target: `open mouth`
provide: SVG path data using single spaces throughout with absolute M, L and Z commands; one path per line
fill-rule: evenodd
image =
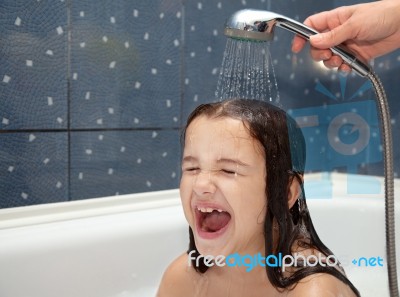
M 208 207 L 199 207 L 199 205 L 196 209 L 197 227 L 200 232 L 198 233 L 209 233 L 207 234 L 213 233 L 216 235 L 221 231 L 230 223 L 231 216 L 228 212 L 221 209 L 217 209 Z

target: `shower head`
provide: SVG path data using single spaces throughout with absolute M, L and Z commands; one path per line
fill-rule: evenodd
M 268 11 L 249 9 L 245 9 L 236 12 L 226 21 L 224 33 L 227 36 L 236 39 L 259 42 L 268 41 L 273 39 L 275 25 L 276 26 L 283 28 L 308 40 L 309 40 L 310 36 L 318 33 L 317 31 L 301 23 L 287 17 Z M 355 72 L 364 77 L 368 75 L 371 71 L 368 65 L 367 65 L 358 59 L 346 49 L 342 46 L 336 46 L 329 49 L 335 54 L 341 57 L 345 63 L 349 65 Z

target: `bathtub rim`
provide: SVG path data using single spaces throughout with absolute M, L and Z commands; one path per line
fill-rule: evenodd
M 35 205 L 11 208 L 0 209 L 0 230 L 56 222 L 107 215 L 137 211 L 162 207 L 181 205 L 179 189 L 137 193 L 124 195 L 93 198 L 88 199 Z M 305 175 L 305 182 L 324 178 L 329 182 L 336 191 L 332 196 L 336 201 L 348 197 L 343 190 L 347 187 L 347 178 L 350 174 L 346 173 L 328 172 L 322 172 L 318 173 L 309 173 Z M 384 200 L 383 182 L 384 178 L 380 176 L 373 176 L 381 182 L 382 188 L 381 194 L 375 195 L 365 198 L 366 195 L 357 194 L 358 198 L 355 200 L 376 198 L 378 196 L 380 201 Z M 395 195 L 400 186 L 400 179 L 395 179 Z M 396 199 L 396 208 L 399 208 L 400 198 Z M 353 175 L 362 177 L 366 175 Z M 309 199 L 314 201 L 319 199 Z
M 0 230 L 41 224 L 86 218 L 145 210 L 162 207 L 175 206 L 180 205 L 179 189 L 173 189 L 171 190 L 166 190 L 105 197 L 93 198 L 83 200 L 69 201 L 11 208 L 4 209 L 0 209 Z

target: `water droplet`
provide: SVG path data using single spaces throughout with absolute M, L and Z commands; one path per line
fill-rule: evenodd
M 228 38 L 223 57 L 222 65 L 219 71 L 219 77 L 217 85 L 216 98 L 219 100 L 230 98 L 240 98 L 264 100 L 268 99 L 277 103 L 279 102 L 279 94 L 276 77 L 269 49 L 266 43 L 258 42 L 250 42 L 231 39 Z M 213 71 L 216 75 L 218 71 L 216 67 Z

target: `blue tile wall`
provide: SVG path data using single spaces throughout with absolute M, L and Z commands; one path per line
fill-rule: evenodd
M 20 133 L 0 133 L 0 179 L 1 183 L 0 192 L 0 208 L 15 206 L 21 206 L 44 203 L 68 201 L 69 197 L 68 164 L 68 140 L 67 133 L 53 132 L 34 132 L 28 133 L 22 132 Z
M 71 183 L 71 196 L 73 200 L 94 197 L 108 196 L 166 189 L 178 184 L 180 173 L 180 167 L 179 163 L 181 155 L 178 130 L 157 130 L 145 131 L 104 131 L 72 132 L 71 137 L 71 173 L 70 177 Z
M 214 101 L 216 88 L 226 42 L 223 32 L 225 19 L 239 9 L 250 8 L 271 10 L 301 21 L 314 12 L 362 2 L 345 0 L 325 1 L 297 0 L 275 1 L 270 0 L 212 1 L 157 0 L 125 1 L 97 0 L 84 1 L 66 0 L 48 1 L 26 0 L 5 0 L 0 3 L 0 208 L 82 199 L 178 187 L 180 175 L 180 129 L 192 109 L 200 103 Z M 307 49 L 295 55 L 289 50 L 293 34 L 277 27 L 273 42 L 268 43 L 281 100 L 280 105 L 286 109 L 310 109 L 352 102 L 358 106 L 375 97 L 372 89 L 363 89 L 365 80 L 352 74 L 344 78 L 334 71 L 328 71 L 311 60 Z M 399 146 L 399 132 L 400 110 L 398 74 L 400 70 L 400 55 L 398 51 L 375 60 L 373 64 L 385 87 L 390 106 L 395 148 Z M 358 172 L 369 174 L 382 174 L 382 162 L 365 160 L 357 167 Z M 395 171 L 397 176 L 400 169 L 400 152 L 395 149 Z M 333 170 L 347 170 L 340 167 Z
M 12 130 L 17 129 L 55 129 L 66 128 L 68 119 L 67 112 L 68 101 L 67 96 L 67 36 L 68 36 L 66 3 L 61 1 L 51 1 L 44 3 L 37 1 L 22 1 L 7 0 L 0 3 L 0 93 L 1 97 L 0 112 L 0 129 Z
M 150 127 L 178 127 L 180 114 L 180 57 L 182 45 L 181 35 L 182 7 L 180 0 L 168 1 L 116 1 L 103 0 L 83 2 L 72 1 L 71 18 L 72 26 L 71 77 L 71 128 L 123 128 Z

